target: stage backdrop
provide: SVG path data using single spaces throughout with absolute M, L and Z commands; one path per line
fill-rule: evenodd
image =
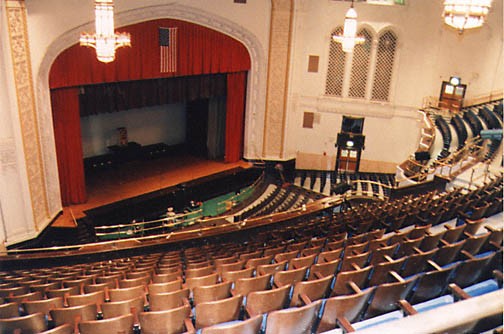
M 131 48 L 121 48 L 117 50 L 115 61 L 107 64 L 97 61 L 95 49 L 75 45 L 62 52 L 53 63 L 49 77 L 51 94 L 58 94 L 58 103 L 52 103 L 53 114 L 59 115 L 65 113 L 65 121 L 54 122 L 56 147 L 57 149 L 61 191 L 63 205 L 82 203 L 86 198 L 80 135 L 79 105 L 74 102 L 78 97 L 79 89 L 74 88 L 88 85 L 126 81 L 222 73 L 226 73 L 227 85 L 227 95 L 225 160 L 233 163 L 241 158 L 243 135 L 243 126 L 247 72 L 250 68 L 250 56 L 244 45 L 231 37 L 211 29 L 187 22 L 173 19 L 159 19 L 119 28 L 116 30 L 131 33 Z M 176 63 L 172 72 L 166 72 L 166 67 L 161 71 L 162 48 L 166 48 L 166 41 L 163 37 L 160 44 L 160 28 L 176 28 L 176 36 L 170 39 L 170 46 Z M 77 140 L 68 141 L 68 136 L 78 136 Z M 71 128 L 71 134 L 66 130 L 59 127 Z M 67 104 L 65 98 L 69 99 Z

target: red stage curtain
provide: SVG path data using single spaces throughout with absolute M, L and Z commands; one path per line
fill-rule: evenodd
M 243 137 L 244 117 L 244 113 L 246 86 L 246 72 L 239 72 L 237 73 L 229 73 L 227 76 L 227 101 L 226 124 L 225 147 L 225 162 L 235 162 L 241 160 Z
M 55 60 L 50 70 L 50 88 L 58 88 L 100 83 L 148 79 L 167 77 L 246 71 L 250 69 L 250 56 L 245 46 L 231 37 L 214 30 L 193 23 L 171 19 L 158 19 L 119 28 L 117 30 L 121 32 L 130 32 L 132 48 L 124 47 L 117 50 L 115 61 L 107 64 L 97 61 L 95 49 L 75 45 L 62 52 Z M 177 38 L 177 71 L 173 73 L 160 73 L 160 52 L 158 40 L 158 27 L 178 27 Z
M 60 89 L 51 91 L 51 100 L 53 112 L 53 121 L 59 176 L 62 204 L 64 205 L 84 203 L 86 200 L 86 193 L 84 173 L 79 107 L 79 101 L 78 88 L 70 88 L 66 89 Z

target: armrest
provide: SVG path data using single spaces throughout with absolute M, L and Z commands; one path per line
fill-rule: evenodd
M 455 301 L 469 299 L 472 297 L 464 291 L 457 285 L 455 283 L 451 283 L 450 285 L 449 283 L 449 288 L 452 294 Z
M 356 264 L 352 262 L 351 265 L 355 270 L 360 270 L 361 268 Z
M 460 253 L 467 257 L 469 259 L 474 259 L 474 256 L 466 251 L 465 250 L 461 250 Z
M 351 325 L 349 321 L 344 317 L 338 317 L 336 320 L 337 325 L 343 329 L 343 333 L 354 332 L 355 330 Z
M 458 211 L 457 213 L 458 217 L 462 219 L 462 220 L 466 219 L 470 219 L 470 216 L 465 213 L 461 211 Z
M 417 254 L 423 254 L 424 252 L 417 247 L 416 246 L 412 248 Z
M 503 273 L 501 271 L 497 270 L 493 270 L 492 275 L 493 273 L 494 280 L 496 280 L 498 284 L 499 288 L 502 288 L 503 284 Z
M 196 332 L 196 331 L 192 322 L 191 319 L 187 318 L 185 318 L 184 321 L 184 323 L 187 333 L 191 334 Z
M 392 263 L 390 262 L 394 262 L 394 258 L 393 260 L 389 255 L 384 254 L 386 255 L 383 255 L 383 258 L 389 262 Z
M 389 271 L 388 273 L 395 279 L 399 282 L 404 282 L 404 280 L 397 272 L 393 271 Z
M 431 260 L 427 260 L 427 263 L 432 266 L 435 270 L 440 271 L 443 269 L 435 262 Z
M 254 316 L 254 314 L 251 309 L 250 309 L 248 305 L 245 305 L 244 307 L 245 315 L 249 317 L 247 318 L 250 318 Z
M 314 274 L 317 279 L 320 279 L 324 277 L 320 272 L 316 271 L 314 271 Z
M 358 286 L 357 284 L 356 284 L 352 281 L 348 281 L 347 284 L 356 294 L 363 292 L 362 291 Z
M 489 225 L 485 225 L 484 227 L 487 231 L 492 232 L 497 232 L 498 230 L 493 227 Z
M 79 328 L 78 326 L 81 321 L 81 315 L 76 315 L 74 319 L 74 333 L 79 333 Z
M 441 243 L 445 246 L 451 245 L 450 244 L 450 243 L 443 239 L 440 239 Z
M 189 306 L 191 310 L 190 313 L 190 317 L 193 317 L 194 316 L 192 308 L 190 302 L 188 298 L 183 298 L 183 305 L 185 306 Z
M 408 301 L 404 300 L 400 300 L 398 301 L 397 302 L 398 307 L 399 306 L 403 313 L 403 316 L 408 316 L 413 315 L 418 313 Z
M 304 293 L 302 293 L 299 295 L 303 303 L 306 305 L 310 304 L 312 302 L 308 296 Z

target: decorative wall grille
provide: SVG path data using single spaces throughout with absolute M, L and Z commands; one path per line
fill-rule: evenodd
M 391 31 L 387 31 L 379 38 L 378 49 L 377 47 L 376 65 L 371 98 L 372 100 L 385 101 L 389 101 L 389 94 L 395 56 L 397 38 Z
M 349 89 L 348 96 L 355 98 L 366 98 L 366 93 L 367 81 L 370 64 L 371 51 L 372 45 L 372 34 L 366 29 L 362 29 L 357 35 L 366 38 L 365 42 L 354 47 Z
M 336 42 L 331 38 L 329 54 L 328 70 L 327 74 L 326 83 L 326 90 L 325 94 L 328 95 L 337 96 L 341 97 L 343 93 L 343 85 L 346 54 L 342 49 L 341 43 Z M 331 34 L 331 36 L 336 35 L 334 34 L 342 35 L 343 31 L 343 27 L 337 27 Z

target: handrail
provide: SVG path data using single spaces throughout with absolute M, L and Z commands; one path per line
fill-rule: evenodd
M 197 213 L 202 213 L 202 209 L 197 210 L 189 212 L 188 213 L 178 214 L 174 216 L 150 221 L 142 222 L 127 224 L 122 224 L 106 226 L 107 225 L 99 226 L 94 226 L 95 230 L 100 229 L 109 229 L 129 227 L 140 226 L 145 226 L 146 224 L 161 223 L 159 222 L 171 221 L 175 219 L 179 219 L 181 217 L 189 216 L 189 215 Z M 184 219 L 184 221 L 188 220 L 190 219 Z M 192 217 L 191 220 L 193 219 Z
M 214 217 L 190 223 L 189 227 L 198 224 L 202 227 L 192 229 L 188 229 L 173 231 L 167 233 L 126 239 L 105 241 L 75 245 L 55 246 L 42 248 L 20 249 L 16 249 L 0 251 L 0 254 L 15 255 L 19 255 L 33 253 L 37 253 L 61 251 L 73 251 L 81 249 L 90 248 L 97 246 L 105 246 L 110 245 L 113 247 L 105 247 L 105 249 L 115 250 L 121 243 L 137 242 L 139 243 L 158 239 L 167 241 L 174 237 L 194 234 L 195 237 L 201 237 L 204 232 L 215 230 L 216 231 L 228 227 L 233 227 L 237 229 L 252 228 L 273 223 L 275 217 L 288 219 L 292 218 L 292 215 L 307 212 L 311 213 L 321 211 L 340 204 L 343 202 L 342 196 L 333 196 L 313 202 L 300 208 L 296 208 L 286 211 L 272 214 L 238 222 L 228 221 L 224 218 L 229 218 L 234 217 L 233 215 Z M 221 222 L 226 221 L 226 223 L 215 226 L 203 226 L 206 223 L 213 221 L 213 220 Z M 277 221 L 282 222 L 283 220 Z
M 470 155 L 476 159 L 473 161 L 469 162 L 469 164 L 461 167 L 460 169 L 465 170 L 469 167 L 474 165 L 478 162 L 478 158 L 482 158 L 480 156 L 484 149 L 484 146 L 476 145 L 478 144 L 474 143 L 482 139 L 478 136 L 474 137 L 460 149 L 454 152 L 447 157 L 443 159 L 437 160 L 432 162 L 431 166 L 424 166 L 427 170 L 422 171 L 416 174 L 400 179 L 396 179 L 396 182 L 400 183 L 404 181 L 410 181 L 416 179 L 425 179 L 430 175 L 435 173 L 439 167 L 446 167 L 450 169 L 448 177 L 452 178 L 454 176 L 452 173 L 452 168 L 459 163 L 465 161 Z M 457 159 L 453 160 L 455 156 Z M 405 160 L 408 161 L 414 162 L 410 160 Z
M 393 321 L 383 323 L 361 330 L 354 331 L 357 334 L 379 333 L 398 334 L 407 333 L 411 334 L 432 333 L 440 333 L 484 318 L 501 314 L 504 305 L 503 290 L 501 289 L 478 296 L 456 302 L 412 315 Z
M 220 213 L 219 211 L 221 210 L 220 207 L 225 206 L 223 207 L 227 210 L 224 211 L 230 210 L 227 207 L 227 203 L 231 202 L 232 203 L 239 197 L 243 196 L 256 187 L 259 183 L 263 181 L 264 177 L 264 170 L 261 175 L 253 184 L 249 186 L 238 194 L 233 195 L 233 196 L 226 200 L 217 203 L 217 212 Z

